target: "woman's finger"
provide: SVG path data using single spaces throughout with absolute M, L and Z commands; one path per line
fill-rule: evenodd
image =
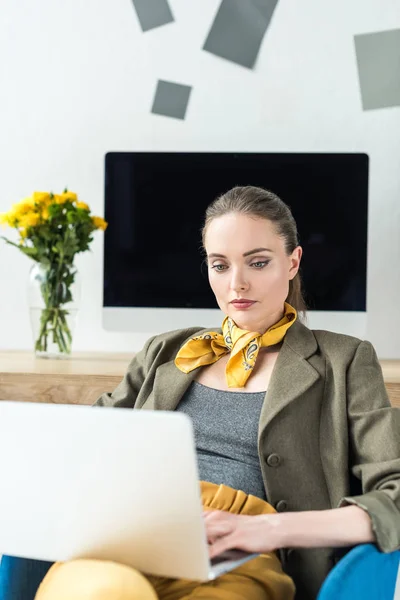
M 225 522 L 219 522 L 210 522 L 206 524 L 206 535 L 208 540 L 217 538 L 218 537 L 226 536 L 232 532 L 232 528 L 230 524 Z
M 223 518 L 227 513 L 223 511 L 215 510 L 210 510 L 208 511 L 203 511 L 203 517 L 206 521 L 218 519 Z
M 236 548 L 237 545 L 235 541 L 235 537 L 231 534 L 223 537 L 217 538 L 214 543 L 209 545 L 209 555 L 210 559 L 211 559 L 226 551 L 231 549 Z

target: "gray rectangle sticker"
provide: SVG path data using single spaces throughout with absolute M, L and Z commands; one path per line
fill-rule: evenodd
M 221 4 L 206 40 L 203 49 L 218 56 L 248 68 L 253 68 L 257 58 L 263 38 L 271 19 L 278 0 L 222 0 Z
M 169 5 L 168 0 L 132 0 L 142 29 L 144 32 L 169 23 L 175 21 Z

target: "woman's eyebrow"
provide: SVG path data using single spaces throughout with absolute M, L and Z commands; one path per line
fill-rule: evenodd
M 270 249 L 261 247 L 260 248 L 256 248 L 247 252 L 243 253 L 242 257 L 246 257 L 253 254 L 265 251 L 270 252 L 274 252 Z M 225 255 L 217 253 L 210 253 L 207 258 L 227 258 Z
M 244 257 L 257 253 L 265 251 L 269 252 L 273 252 L 272 250 L 268 248 L 260 247 L 261 248 L 256 248 L 250 251 L 244 253 L 243 256 Z

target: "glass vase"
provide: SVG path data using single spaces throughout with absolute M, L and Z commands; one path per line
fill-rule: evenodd
M 79 307 L 80 293 L 80 281 L 74 265 L 61 264 L 47 265 L 40 263 L 35 263 L 29 273 L 28 298 L 31 326 L 33 335 L 35 356 L 42 358 L 68 358 L 71 352 L 72 339 Z

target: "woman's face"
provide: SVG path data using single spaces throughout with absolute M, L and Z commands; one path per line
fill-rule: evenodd
M 298 271 L 303 250 L 299 246 L 288 256 L 285 251 L 284 240 L 277 234 L 271 221 L 260 218 L 254 218 L 238 213 L 231 213 L 212 220 L 208 226 L 205 235 L 205 248 L 207 254 L 209 281 L 220 309 L 227 315 L 231 317 L 240 328 L 262 333 L 282 317 L 289 288 L 289 281 L 294 278 Z

